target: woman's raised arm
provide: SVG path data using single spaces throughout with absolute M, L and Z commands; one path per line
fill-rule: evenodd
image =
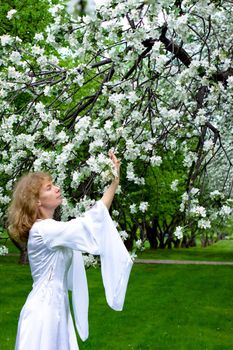
M 117 175 L 107 189 L 103 195 L 101 199 L 107 208 L 109 209 L 111 205 L 116 191 L 119 184 L 120 170 L 120 162 L 112 151 L 110 150 L 109 152 L 109 156 L 112 161 L 117 173 Z

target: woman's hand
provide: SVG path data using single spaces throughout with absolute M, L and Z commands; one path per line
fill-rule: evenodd
M 102 197 L 102 200 L 106 207 L 109 209 L 111 205 L 116 191 L 119 184 L 120 168 L 120 162 L 115 155 L 111 149 L 108 153 L 109 156 L 111 160 L 116 171 L 116 175 L 114 179 L 107 189 L 106 188 L 105 192 Z
M 109 150 L 108 154 L 110 159 L 111 159 L 111 160 L 116 171 L 116 174 L 115 179 L 119 181 L 120 173 L 120 166 L 121 164 L 120 159 L 119 161 L 112 150 Z

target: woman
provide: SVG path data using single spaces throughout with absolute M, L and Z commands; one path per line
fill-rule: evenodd
M 59 187 L 54 185 L 50 176 L 45 173 L 30 173 L 20 179 L 15 189 L 12 202 L 9 211 L 9 231 L 13 238 L 19 240 L 27 242 L 29 260 L 33 281 L 33 287 L 21 312 L 19 322 L 15 350 L 77 350 L 78 346 L 73 322 L 71 316 L 68 295 L 68 289 L 72 289 L 72 301 L 75 323 L 77 329 L 82 340 L 86 340 L 88 336 L 88 291 L 85 270 L 81 252 L 86 252 L 100 256 L 102 277 L 105 290 L 106 299 L 110 307 L 116 310 L 122 310 L 128 279 L 132 265 L 132 261 L 109 215 L 108 211 L 119 183 L 119 176 L 114 179 L 99 201 L 81 217 L 65 222 L 53 221 L 54 210 L 63 202 Z M 108 153 L 119 175 L 120 163 L 112 152 Z

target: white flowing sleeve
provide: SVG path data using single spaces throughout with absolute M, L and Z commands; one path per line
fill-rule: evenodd
M 81 339 L 85 340 L 88 336 L 88 322 L 87 318 L 88 300 L 87 284 L 83 260 L 80 252 L 87 252 L 96 255 L 100 255 L 101 265 L 101 271 L 106 299 L 109 306 L 113 309 L 118 311 L 122 310 L 124 302 L 128 281 L 133 262 L 109 214 L 109 211 L 100 199 L 91 209 L 86 212 L 84 216 L 65 222 L 58 222 L 53 220 L 53 225 L 46 224 L 44 231 L 43 238 L 46 245 L 52 249 L 63 246 L 73 249 L 73 259 L 68 278 L 70 287 L 73 291 L 73 304 L 76 326 L 80 335 Z
M 102 239 L 101 235 L 102 229 L 105 226 L 104 221 L 104 204 L 101 204 L 99 200 L 92 208 L 84 213 L 84 215 L 66 222 L 58 221 L 51 219 L 44 220 L 40 222 L 41 233 L 44 243 L 51 249 L 55 249 L 61 247 L 65 247 L 80 251 L 85 252 L 96 255 L 100 255 L 102 247 Z

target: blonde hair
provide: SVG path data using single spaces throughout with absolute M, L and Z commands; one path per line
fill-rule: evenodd
M 10 236 L 15 240 L 19 242 L 26 242 L 28 238 L 29 232 L 33 224 L 38 217 L 38 206 L 39 194 L 42 184 L 46 181 L 52 181 L 51 177 L 48 173 L 42 172 L 35 172 L 33 173 L 29 173 L 26 175 L 22 176 L 16 184 L 13 194 L 11 203 L 8 209 L 8 228 Z

